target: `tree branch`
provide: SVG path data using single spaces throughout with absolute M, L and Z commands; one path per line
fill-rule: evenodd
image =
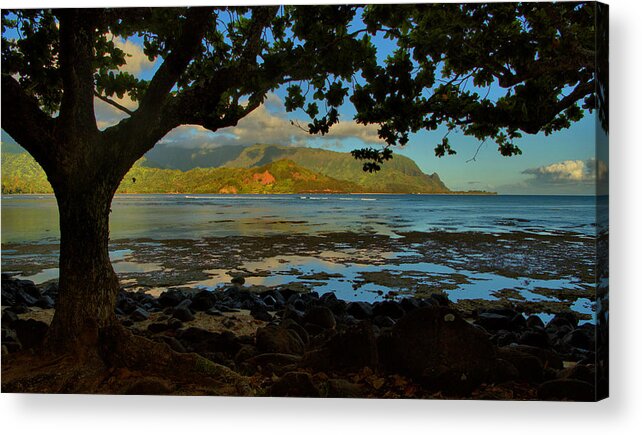
M 103 96 L 96 91 L 94 91 L 94 96 L 98 98 L 102 101 L 106 103 L 111 105 L 116 108 L 131 116 L 134 112 L 128 109 L 124 106 L 120 104 L 113 100 L 112 100 L 105 96 Z
M 71 140 L 80 140 L 82 135 L 91 135 L 98 132 L 96 124 L 94 109 L 94 75 L 94 44 L 95 30 L 99 12 L 94 9 L 61 9 L 56 12 L 60 25 L 60 68 L 63 85 L 63 93 L 58 120 L 61 125 L 61 132 Z
M 26 93 L 15 78 L 7 74 L 2 74 L 2 95 L 1 100 L 2 116 L 1 120 L 2 128 L 35 158 L 41 166 L 46 169 L 52 158 L 52 147 L 55 142 L 54 121 L 40 109 L 37 100 Z
M 213 8 L 203 8 L 193 7 L 188 10 L 185 21 L 180 32 L 180 36 L 150 82 L 137 112 L 143 112 L 151 110 L 157 111 L 189 63 L 199 51 Z

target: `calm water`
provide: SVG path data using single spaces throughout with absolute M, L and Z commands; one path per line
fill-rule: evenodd
M 118 195 L 112 205 L 111 240 L 134 238 L 169 239 L 194 239 L 232 235 L 255 236 L 283 233 L 313 234 L 340 231 L 370 231 L 395 237 L 398 232 L 443 230 L 493 232 L 521 231 L 543 233 L 554 231 L 566 231 L 588 235 L 595 235 L 595 196 L 480 196 L 434 195 Z M 54 196 L 43 195 L 12 195 L 2 197 L 2 244 L 58 240 L 58 215 Z
M 424 195 L 122 195 L 116 197 L 112 206 L 111 239 L 125 241 L 124 246 L 134 248 L 126 239 L 154 239 L 160 242 L 140 244 L 159 244 L 163 240 L 234 236 L 257 237 L 278 234 L 311 235 L 336 232 L 378 233 L 395 239 L 405 232 L 460 231 L 485 232 L 499 234 L 514 231 L 537 234 L 566 233 L 595 236 L 596 198 L 586 196 L 490 196 Z M 393 252 L 378 252 L 373 244 L 373 252 L 363 252 L 356 256 L 352 246 L 335 247 L 339 250 L 319 253 L 307 252 L 305 247 L 295 254 L 283 255 L 275 248 L 259 261 L 238 260 L 231 268 L 251 273 L 246 279 L 247 285 L 277 286 L 300 282 L 321 293 L 332 291 L 345 300 L 381 300 L 387 292 L 408 290 L 433 283 L 458 284 L 445 292 L 452 300 L 477 299 L 497 300 L 497 290 L 512 289 L 524 300 L 535 302 L 558 301 L 556 297 L 539 293 L 536 289 L 548 289 L 560 292 L 595 289 L 592 282 L 582 282 L 575 274 L 543 277 L 509 276 L 469 269 L 484 253 L 459 253 L 446 264 L 431 263 L 417 253 L 413 246 L 403 243 Z M 58 241 L 58 215 L 54 196 L 42 195 L 2 196 L 2 243 L 49 243 Z M 137 274 L 168 272 L 155 258 L 142 262 L 135 260 L 130 249 L 115 249 L 110 253 L 115 270 L 122 278 L 135 281 Z M 186 277 L 183 285 L 214 290 L 230 281 L 229 269 L 208 269 L 203 257 L 189 251 L 182 253 L 171 251 L 169 255 L 193 255 L 195 264 L 205 270 L 208 280 L 192 281 Z M 2 270 L 16 270 L 16 261 L 25 254 L 12 249 L 3 249 Z M 36 273 L 21 275 L 38 283 L 59 277 L 57 267 L 48 267 Z M 399 282 L 386 283 L 364 280 L 365 274 L 382 270 L 400 278 Z M 580 297 L 569 307 L 574 311 L 591 315 L 595 306 L 589 299 Z M 305 277 L 316 273 L 328 273 L 328 279 L 313 281 Z M 37 255 L 28 261 L 39 263 L 41 257 Z M 464 280 L 453 281 L 453 274 L 458 274 Z M 545 321 L 551 314 L 539 313 Z M 412 284 L 402 284 L 408 279 L 412 278 Z M 529 259 L 538 263 L 539 257 Z M 568 249 L 575 249 L 570 241 Z

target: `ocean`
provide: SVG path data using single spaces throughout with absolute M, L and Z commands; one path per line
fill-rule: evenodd
M 425 297 L 438 292 L 470 309 L 490 301 L 514 304 L 547 320 L 555 313 L 573 310 L 586 321 L 593 321 L 595 308 L 596 198 L 592 196 L 424 195 L 297 194 L 293 195 L 119 195 L 113 200 L 110 233 L 112 263 L 123 285 L 131 290 L 146 291 L 156 294 L 176 286 L 215 291 L 228 285 L 232 276 L 244 276 L 247 286 L 259 289 L 289 287 L 304 291 L 335 292 L 341 299 L 374 301 L 408 296 Z M 2 269 L 40 284 L 57 277 L 58 221 L 55 197 L 46 195 L 11 195 L 2 197 Z
M 562 231 L 590 236 L 595 235 L 595 214 L 596 200 L 593 196 L 452 195 L 369 195 L 319 194 L 265 195 L 158 195 L 117 195 L 113 201 L 110 231 L 112 240 L 139 238 L 161 239 L 219 237 L 239 235 L 259 236 L 283 233 L 294 234 L 314 234 L 345 231 L 362 232 L 366 231 L 395 237 L 399 231 L 437 231 L 499 233 L 516 231 L 543 234 Z M 27 243 L 58 240 L 58 216 L 54 195 L 4 195 L 2 199 L 2 243 Z

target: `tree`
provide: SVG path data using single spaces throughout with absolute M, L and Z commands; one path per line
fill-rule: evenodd
M 505 4 L 241 7 L 24 10 L 2 11 L 2 127 L 41 164 L 54 190 L 60 213 L 60 281 L 56 312 L 45 343 L 57 352 L 91 352 L 128 338 L 113 314 L 119 285 L 108 255 L 110 205 L 115 191 L 128 170 L 171 129 L 189 123 L 214 131 L 234 124 L 260 106 L 270 91 L 287 86 L 286 109 L 304 111 L 310 118 L 308 132 L 324 134 L 339 121 L 339 108 L 348 98 L 357 110 L 356 120 L 363 124 L 377 124 L 387 147 L 354 151 L 355 157 L 365 159 L 364 169 L 374 171 L 391 156 L 391 146 L 407 143 L 409 133 L 445 125 L 481 140 L 494 140 L 504 156 L 521 152 L 513 141 L 522 134 L 562 130 L 595 107 L 595 4 L 589 3 L 530 4 Z M 146 82 L 122 70 L 128 56 L 114 44 L 113 37 L 140 37 L 147 57 L 162 61 L 153 77 Z M 128 114 L 119 124 L 100 131 L 93 114 L 96 97 Z M 394 52 L 381 63 L 373 37 L 382 36 L 395 42 Z M 127 95 L 139 104 L 136 110 L 128 110 L 115 100 Z M 438 155 L 454 152 L 446 136 L 435 150 Z

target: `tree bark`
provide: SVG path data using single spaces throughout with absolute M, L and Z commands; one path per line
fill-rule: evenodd
M 47 349 L 56 352 L 65 352 L 70 351 L 82 353 L 92 349 L 97 349 L 102 336 L 111 329 L 119 327 L 114 311 L 119 287 L 118 279 L 111 264 L 108 251 L 110 206 L 118 183 L 105 177 L 80 177 L 72 177 L 62 186 L 58 185 L 54 187 L 60 213 L 60 251 L 59 268 L 60 272 L 59 291 L 54 317 L 46 341 Z

